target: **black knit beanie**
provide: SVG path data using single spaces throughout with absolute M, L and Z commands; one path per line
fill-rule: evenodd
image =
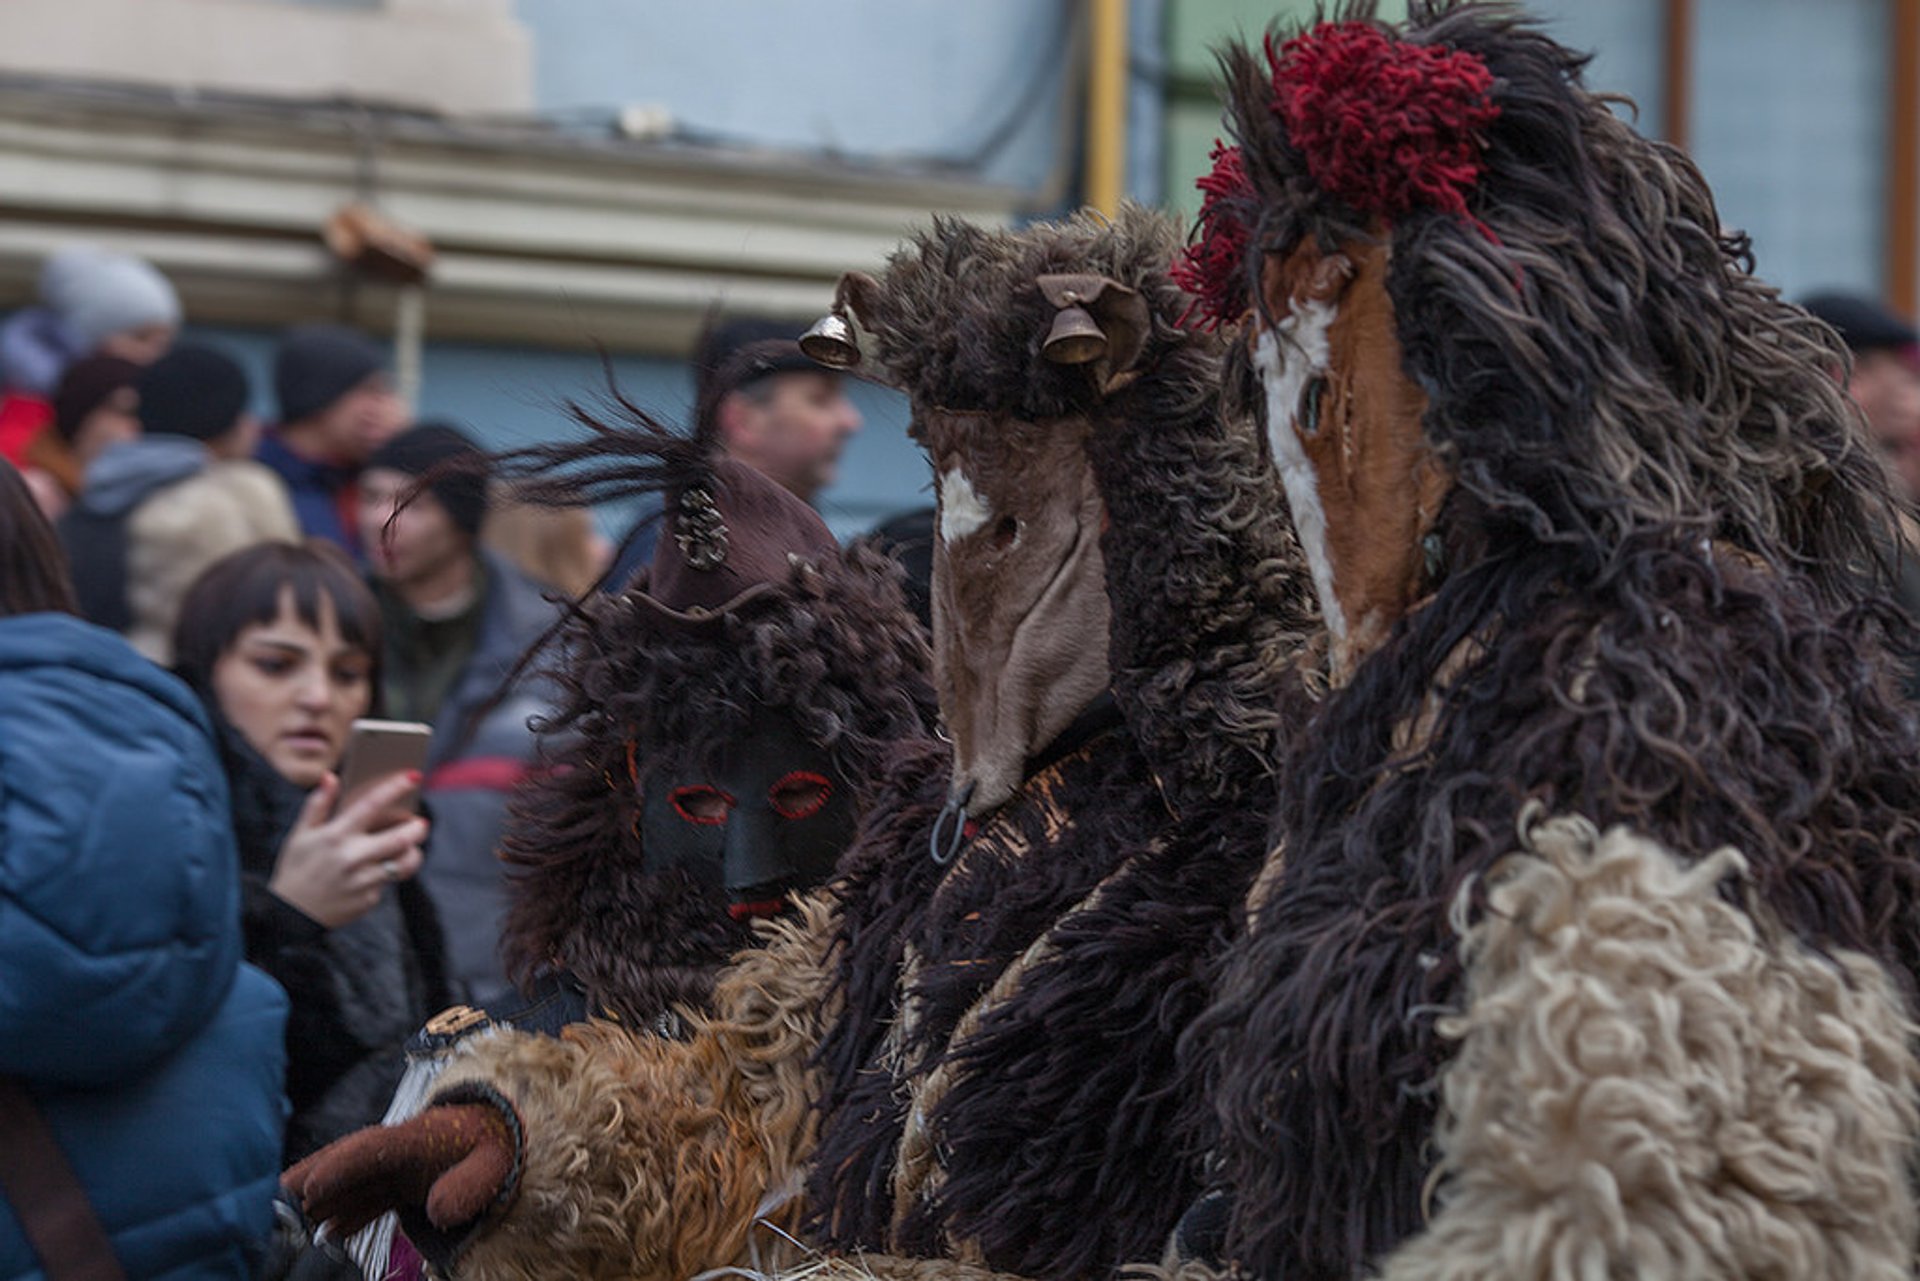
M 121 389 L 136 387 L 144 370 L 133 362 L 109 355 L 93 355 L 83 358 L 67 368 L 52 398 L 55 430 L 65 443 L 72 444 L 82 425 L 91 414 Z
M 476 537 L 487 510 L 486 486 L 490 473 L 490 459 L 469 437 L 455 427 L 440 423 L 422 423 L 402 432 L 377 449 L 366 462 L 367 469 L 389 469 L 414 477 L 429 476 L 428 491 L 443 505 L 458 528 Z
M 231 431 L 246 409 L 250 392 L 241 366 L 221 351 L 201 344 L 179 343 L 142 373 L 137 383 L 139 399 L 138 416 L 145 435 L 175 435 L 207 442 Z
M 280 423 L 298 422 L 328 408 L 352 389 L 386 367 L 386 351 L 380 344 L 353 330 L 334 325 L 319 324 L 296 327 L 285 335 L 275 357 L 274 380 Z

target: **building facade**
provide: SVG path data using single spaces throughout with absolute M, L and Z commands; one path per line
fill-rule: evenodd
M 801 328 L 824 308 L 842 270 L 875 268 L 906 233 L 939 211 L 997 224 L 1060 213 L 1101 194 L 1093 156 L 1118 144 L 1119 191 L 1187 213 L 1220 123 L 1212 50 L 1224 38 L 1311 14 L 1310 0 L 862 0 L 826 5 L 753 0 L 7 0 L 0 8 L 0 309 L 31 301 L 38 261 L 57 245 L 86 239 L 148 256 L 180 285 L 190 320 L 235 348 L 263 378 L 274 331 L 298 320 L 340 319 L 391 334 L 404 307 L 398 289 L 342 268 L 320 240 L 327 217 L 350 201 L 366 204 L 430 239 L 437 256 L 424 295 L 419 411 L 459 421 L 498 446 L 566 431 L 559 404 L 597 389 L 604 352 L 626 392 L 671 419 L 684 418 L 692 394 L 684 357 L 714 307 L 782 316 Z M 1589 82 L 1637 100 L 1641 127 L 1687 146 L 1715 185 L 1726 222 L 1752 233 L 1760 272 L 1796 295 L 1824 286 L 1862 290 L 1910 307 L 1920 283 L 1914 203 L 1920 0 L 1533 0 L 1529 7 L 1568 43 L 1596 51 Z M 925 499 L 926 466 L 905 437 L 906 408 L 893 393 L 856 388 L 867 423 L 821 507 L 842 535 Z M 1124 108 L 1102 123 L 1097 82 L 1118 73 Z

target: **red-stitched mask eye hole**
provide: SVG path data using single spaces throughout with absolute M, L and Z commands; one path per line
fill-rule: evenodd
M 669 799 L 675 811 L 687 822 L 703 825 L 724 825 L 735 802 L 733 797 L 720 789 L 704 785 L 677 787 L 670 792 Z
M 811 817 L 824 807 L 833 794 L 833 785 L 830 780 L 818 774 L 807 771 L 793 771 L 780 779 L 769 789 L 768 800 L 773 810 L 784 818 L 795 820 Z

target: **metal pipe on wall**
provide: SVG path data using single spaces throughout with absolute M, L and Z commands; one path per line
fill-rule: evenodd
M 1085 176 L 1085 202 L 1109 215 L 1116 214 L 1124 188 L 1126 143 L 1128 56 L 1128 21 L 1127 0 L 1087 0 L 1091 10 Z

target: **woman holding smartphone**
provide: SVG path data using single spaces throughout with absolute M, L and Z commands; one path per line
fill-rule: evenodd
M 381 642 L 377 603 L 343 555 L 327 545 L 268 543 L 237 552 L 212 566 L 188 589 L 173 639 L 177 672 L 202 696 L 221 740 L 243 873 L 243 913 L 248 959 L 279 980 L 293 1002 L 288 1031 L 290 1117 L 286 1155 L 291 1161 L 343 1134 L 379 1119 L 403 1070 L 402 1046 L 424 1019 L 446 1003 L 439 930 L 426 895 L 412 880 L 420 866 L 428 822 L 405 813 L 418 795 L 419 775 L 398 771 L 340 803 L 338 769 L 353 722 L 372 710 Z

